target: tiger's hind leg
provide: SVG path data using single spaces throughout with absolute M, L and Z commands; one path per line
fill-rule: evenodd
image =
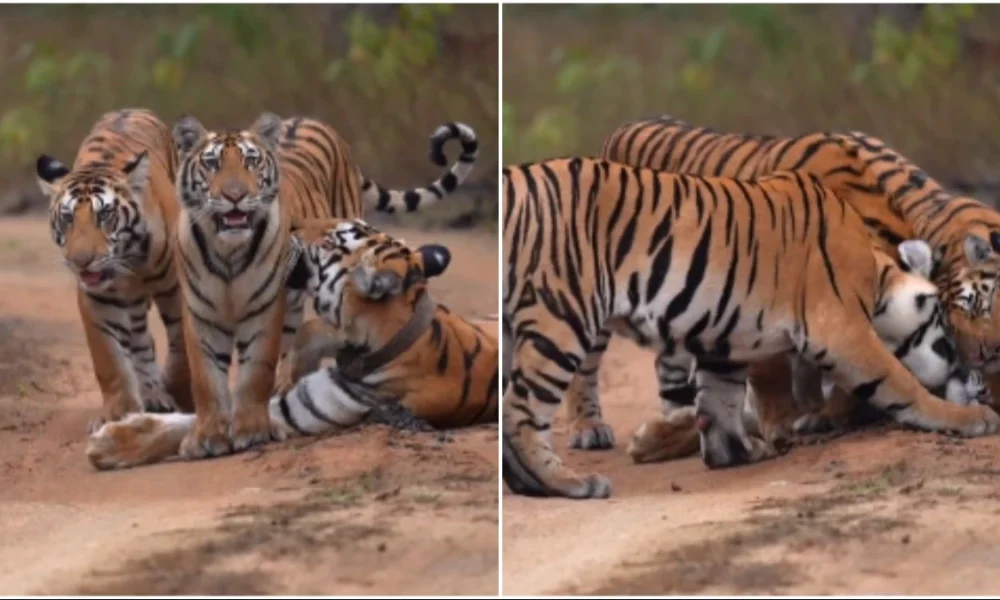
M 869 402 L 876 408 L 891 415 L 898 422 L 928 431 L 953 432 L 966 436 L 980 436 L 995 432 L 1000 424 L 1000 417 L 991 408 L 980 405 L 961 406 L 946 401 L 931 394 L 882 343 L 871 324 L 861 313 L 841 319 L 826 316 L 824 321 L 835 325 L 828 331 L 815 328 L 810 330 L 809 338 L 798 344 L 812 361 L 828 372 L 835 384 L 853 395 L 861 402 Z
M 603 420 L 598 391 L 599 379 L 598 374 L 602 358 L 607 349 L 611 333 L 604 329 L 599 334 L 590 352 L 587 353 L 565 396 L 567 412 L 570 416 L 570 447 L 585 450 L 600 450 L 613 448 L 615 444 L 613 428 Z
M 551 426 L 553 418 L 585 355 L 576 332 L 567 325 L 548 316 L 533 322 L 530 313 L 520 319 L 525 323 L 534 323 L 533 327 L 527 327 L 515 341 L 511 378 L 503 399 L 502 421 L 503 479 L 514 493 L 523 495 L 578 498 L 605 498 L 610 496 L 610 482 L 603 476 L 594 474 L 582 477 L 564 465 L 553 449 L 551 441 Z M 523 313 L 535 312 L 530 309 L 521 309 Z

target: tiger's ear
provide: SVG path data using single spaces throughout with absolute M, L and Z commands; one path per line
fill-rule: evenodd
M 177 120 L 174 125 L 172 131 L 172 135 L 174 143 L 180 155 L 185 156 L 207 135 L 207 131 L 201 123 L 194 116 L 188 115 L 184 115 Z
M 126 175 L 128 184 L 133 196 L 137 198 L 142 197 L 148 185 L 149 173 L 149 157 L 148 152 L 144 150 L 123 167 L 123 171 Z
M 38 184 L 42 192 L 46 197 L 50 197 L 59 181 L 69 174 L 70 170 L 60 161 L 46 154 L 41 154 L 36 161 L 36 172 Z
M 251 126 L 250 130 L 256 134 L 273 148 L 277 146 L 282 129 L 282 120 L 280 116 L 270 112 L 263 112 L 255 121 Z
M 898 245 L 898 251 L 902 262 L 912 271 L 920 275 L 926 279 L 930 279 L 934 265 L 934 259 L 932 250 L 929 244 L 922 240 L 906 240 Z
M 450 251 L 445 246 L 434 244 L 420 246 L 417 250 L 422 260 L 422 269 L 424 277 L 428 279 L 439 276 L 446 270 L 450 263 L 451 257 Z
M 992 252 L 991 247 L 989 242 L 976 234 L 969 234 L 964 241 L 964 250 L 966 258 L 971 266 L 975 266 L 985 261 L 991 256 Z

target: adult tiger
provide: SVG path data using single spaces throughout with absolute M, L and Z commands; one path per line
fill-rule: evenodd
M 305 242 L 299 265 L 289 284 L 307 290 L 321 319 L 306 323 L 299 331 L 287 364 L 293 365 L 291 376 L 280 383 L 281 391 L 269 400 L 270 423 L 279 438 L 289 435 L 311 435 L 351 427 L 373 409 L 399 403 L 430 424 L 439 427 L 459 427 L 484 422 L 497 422 L 498 346 L 496 337 L 433 301 L 426 280 L 443 274 L 450 261 L 450 251 L 441 245 L 426 245 L 415 250 L 359 221 L 311 221 L 292 238 Z M 154 462 L 175 455 L 194 424 L 194 415 L 137 415 L 99 429 L 88 440 L 87 455 L 94 466 L 101 469 L 120 468 Z M 337 367 L 320 368 L 321 358 L 337 354 Z
M 184 312 L 197 421 L 180 450 L 188 458 L 217 455 L 266 441 L 272 436 L 267 407 L 279 356 L 288 348 L 303 318 L 303 293 L 286 288 L 285 279 L 291 265 L 289 235 L 293 220 L 360 217 L 364 202 L 376 210 L 388 211 L 405 207 L 408 211 L 437 200 L 455 189 L 471 171 L 479 149 L 474 131 L 462 124 L 453 123 L 440 127 L 431 138 L 432 156 L 441 163 L 444 143 L 453 138 L 461 139 L 463 153 L 448 173 L 427 188 L 390 192 L 364 179 L 354 161 L 349 147 L 332 128 L 318 120 L 299 118 L 285 120 L 266 112 L 247 130 L 207 131 L 193 116 L 182 117 L 174 126 L 173 134 L 180 158 L 177 186 L 182 208 L 177 238 L 181 264 Z M 235 406 L 228 390 L 228 373 L 234 348 L 240 354 Z
M 878 302 L 872 316 L 872 325 L 884 345 L 928 389 L 956 404 L 983 403 L 988 400 L 988 391 L 980 373 L 969 369 L 959 360 L 945 322 L 936 287 L 929 280 L 934 265 L 932 248 L 923 240 L 906 240 L 898 248 L 898 261 L 878 248 L 872 248 L 878 275 Z M 771 368 L 772 360 L 752 365 L 744 408 L 745 424 L 748 433 L 766 438 L 786 437 L 787 431 L 768 430 L 775 422 L 783 425 L 793 423 L 798 433 L 842 430 L 855 421 L 876 416 L 868 405 L 855 406 L 854 397 L 836 386 L 828 375 L 814 368 L 795 353 L 779 358 L 796 374 L 795 381 L 805 388 L 796 390 L 794 402 L 773 406 L 773 398 L 758 398 L 752 382 L 761 378 L 758 370 Z M 670 460 L 696 454 L 699 448 L 699 438 L 695 423 L 695 407 L 691 405 L 668 411 L 661 417 L 644 422 L 636 429 L 629 443 L 628 454 L 638 463 Z
M 971 366 L 991 374 L 992 397 L 1000 401 L 1000 329 L 988 320 L 1000 270 L 1000 214 L 974 200 L 949 195 L 925 173 L 876 138 L 860 132 L 838 133 L 821 132 L 792 137 L 722 133 L 665 116 L 625 124 L 610 135 L 601 149 L 601 157 L 630 165 L 680 173 L 750 179 L 782 170 L 800 169 L 820 176 L 826 186 L 840 193 L 861 215 L 875 245 L 892 254 L 901 241 L 916 238 L 928 240 L 941 255 L 933 280 L 938 286 L 964 360 Z M 572 446 L 587 449 L 610 448 L 614 443 L 613 431 L 602 419 L 597 390 L 597 372 L 609 339 L 605 332 L 585 360 L 580 377 L 568 395 L 568 407 L 573 420 Z M 788 397 L 791 373 L 779 362 L 760 370 L 759 387 L 770 397 Z M 690 402 L 693 390 L 676 390 L 668 397 L 671 386 L 661 383 L 660 392 L 665 411 Z M 661 381 L 678 375 L 659 362 L 656 369 Z
M 503 401 L 503 477 L 516 494 L 604 497 L 610 494 L 610 483 L 599 474 L 582 478 L 562 465 L 547 439 L 552 417 L 587 352 L 605 327 L 674 359 L 671 366 L 685 369 L 696 359 L 698 429 L 704 463 L 713 468 L 759 460 L 775 454 L 775 448 L 745 434 L 741 418 L 748 364 L 794 350 L 831 375 L 836 384 L 893 415 L 897 421 L 930 430 L 952 430 L 972 436 L 995 432 L 1000 420 L 990 407 L 953 405 L 930 394 L 882 343 L 870 322 L 879 304 L 879 270 L 860 217 L 815 176 L 801 172 L 775 174 L 753 182 L 672 174 L 599 160 L 570 157 L 504 169 L 504 241 L 503 319 L 513 339 L 514 365 Z
M 81 144 L 72 168 L 43 153 L 35 162 L 39 187 L 49 199 L 50 231 L 66 265 L 76 278 L 78 306 L 95 374 L 103 399 L 102 417 L 91 424 L 92 429 L 104 420 L 117 420 L 134 411 L 192 410 L 188 368 L 181 325 L 181 298 L 170 240 L 179 210 L 173 185 L 175 161 L 169 129 L 152 112 L 142 109 L 121 109 L 102 115 Z M 168 351 L 163 374 L 157 364 L 154 342 L 146 324 L 151 303 L 155 303 L 167 333 Z

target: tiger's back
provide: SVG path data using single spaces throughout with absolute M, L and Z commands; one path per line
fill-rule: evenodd
M 278 137 L 277 156 L 282 174 L 281 195 L 293 220 L 331 218 L 359 218 L 364 213 L 361 198 L 361 178 L 349 146 L 332 127 L 315 119 L 298 117 L 282 120 L 282 131 Z

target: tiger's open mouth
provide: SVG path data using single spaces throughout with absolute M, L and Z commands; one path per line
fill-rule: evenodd
M 216 216 L 220 231 L 235 231 L 250 229 L 250 222 L 249 215 L 243 211 L 235 210 Z
M 84 285 L 88 287 L 96 287 L 111 279 L 113 274 L 111 270 L 105 269 L 99 270 L 87 270 L 79 272 L 79 278 Z

